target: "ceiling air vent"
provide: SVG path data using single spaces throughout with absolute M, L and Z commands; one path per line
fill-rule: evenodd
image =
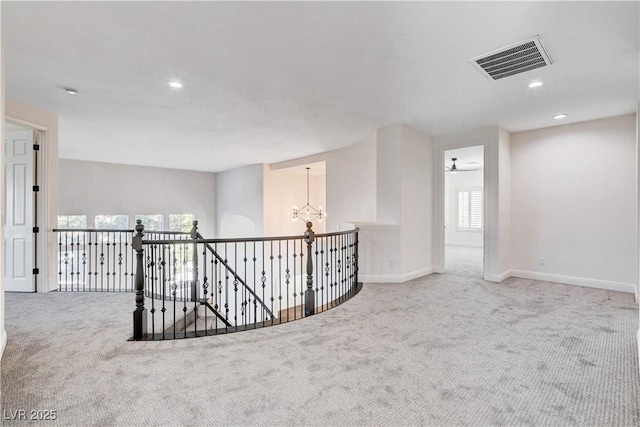
M 538 36 L 534 37 L 470 59 L 470 62 L 476 66 L 485 75 L 494 80 L 498 80 L 510 76 L 553 64 L 551 59 L 546 52 Z

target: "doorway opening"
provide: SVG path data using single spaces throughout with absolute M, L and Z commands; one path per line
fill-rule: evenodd
M 2 223 L 4 227 L 4 275 L 5 291 L 14 292 L 37 292 L 39 271 L 38 258 L 42 259 L 42 245 L 39 240 L 40 230 L 40 217 L 38 209 L 40 201 L 40 190 L 38 157 L 43 131 L 20 124 L 5 121 L 3 169 L 4 169 L 4 194 L 2 212 Z
M 484 279 L 484 225 L 485 221 L 484 166 L 484 145 L 449 150 L 444 152 L 444 249 L 444 272 L 464 277 Z

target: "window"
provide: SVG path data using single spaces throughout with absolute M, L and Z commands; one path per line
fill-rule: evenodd
M 464 190 L 458 191 L 458 230 L 465 231 L 483 231 L 483 191 L 478 189 L 473 190 Z
M 169 214 L 169 231 L 175 231 L 190 232 L 192 228 L 193 224 L 193 220 L 195 220 L 195 216 L 192 214 Z
M 62 229 L 87 229 L 87 215 L 58 215 L 58 224 L 57 228 Z
M 162 214 L 142 215 L 136 214 L 135 219 L 137 224 L 137 220 L 142 220 L 142 224 L 144 225 L 145 230 L 152 231 L 162 231 L 164 228 L 164 219 Z
M 95 215 L 95 229 L 115 229 L 124 230 L 128 228 L 128 215 Z

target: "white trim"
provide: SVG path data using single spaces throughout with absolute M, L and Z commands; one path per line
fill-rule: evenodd
M 498 275 L 493 275 L 489 274 L 484 276 L 484 280 L 499 283 L 503 281 L 512 276 L 512 270 L 508 270 Z
M 43 131 L 45 132 L 49 130 L 49 128 L 45 126 L 26 120 L 16 118 L 12 116 L 6 115 L 5 116 L 5 121 L 8 121 L 20 126 L 27 127 L 34 130 Z
M 535 272 L 518 270 L 510 270 L 510 275 L 513 277 L 551 282 L 594 288 L 630 293 L 635 293 L 635 285 L 630 283 L 625 283 L 599 280 L 593 279 L 559 275 Z
M 417 270 L 411 272 L 399 275 L 359 275 L 359 281 L 366 283 L 403 283 L 413 279 L 425 276 L 434 273 L 433 268 L 427 268 L 423 269 Z
M 6 347 L 7 341 L 8 340 L 6 330 L 2 330 L 1 332 L 0 343 L 0 360 L 2 359 L 3 353 Z

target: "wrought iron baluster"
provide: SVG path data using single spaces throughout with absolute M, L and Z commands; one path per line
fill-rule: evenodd
M 149 277 L 151 284 L 150 288 L 151 288 L 150 296 L 151 302 L 151 307 L 152 307 L 150 311 L 151 315 L 151 329 L 152 339 L 156 338 L 155 337 L 155 299 L 154 294 L 156 290 L 154 285 L 155 271 L 154 266 L 154 262 L 156 255 L 157 245 L 151 245 L 147 246 L 147 251 L 150 252 L 150 256 L 151 260 L 150 265 L 150 277 Z
M 294 293 L 293 294 L 294 304 L 293 308 L 294 320 L 298 319 L 297 318 L 298 307 L 297 298 L 298 294 L 297 293 L 297 252 L 296 243 L 298 241 L 294 239 L 292 242 L 293 256 L 292 265 L 293 263 L 293 289 Z M 299 305 L 302 306 L 302 301 Z
M 258 295 L 259 290 L 256 289 L 257 281 L 257 263 L 256 253 L 257 255 L 256 247 L 256 243 L 254 240 L 253 245 L 253 258 L 252 256 L 253 264 L 253 280 L 254 302 L 254 328 L 256 328 L 258 320 L 257 313 L 257 298 L 254 297 Z
M 165 305 L 166 297 L 166 288 L 167 284 L 166 267 L 166 263 L 167 245 L 163 244 L 162 247 L 162 254 L 160 263 L 162 267 L 161 272 L 162 277 L 161 279 L 162 283 L 161 290 L 162 306 L 161 310 L 162 316 L 162 339 L 165 340 L 165 335 L 166 315 L 165 317 L 166 309 L 166 303 Z
M 187 336 L 187 318 L 186 314 L 188 310 L 187 305 L 187 292 L 185 284 L 185 280 L 187 271 L 187 262 L 188 256 L 187 249 L 187 245 L 183 244 L 182 245 L 182 287 L 181 285 L 182 290 L 183 310 L 182 308 L 183 314 L 183 318 L 184 338 L 188 337 Z
M 300 239 L 299 257 L 299 261 L 300 263 L 299 267 L 300 273 L 300 293 L 299 291 L 300 299 L 300 307 L 301 311 L 300 316 L 303 317 L 305 316 L 305 289 L 306 285 L 305 274 L 304 253 L 304 249 L 305 243 L 304 239 Z
M 286 293 L 287 297 L 286 304 L 287 311 L 286 312 L 286 320 L 288 323 L 291 309 L 290 302 L 290 287 L 289 289 L 290 281 L 289 256 L 289 245 L 290 241 L 288 239 L 286 242 L 286 268 L 285 273 Z
M 207 246 L 203 245 L 203 253 L 202 251 L 203 259 L 203 281 L 202 285 L 203 291 L 203 300 L 205 303 L 208 302 L 208 289 L 209 283 L 208 285 L 207 268 L 208 264 L 207 263 L 207 252 L 206 247 Z M 205 308 L 204 313 L 204 329 L 205 335 L 208 335 L 208 309 Z
M 83 249 L 82 258 L 82 275 L 83 287 L 83 291 L 86 291 L 86 281 L 87 283 L 86 274 L 86 266 L 87 256 L 86 237 L 86 232 L 82 232 L 82 251 Z
M 171 291 L 173 303 L 173 338 L 176 339 L 177 315 L 177 278 L 178 270 L 177 272 L 178 258 L 179 256 L 176 249 L 179 246 L 175 245 L 171 245 L 172 253 L 172 263 L 173 269 Z
M 316 297 L 315 299 L 316 309 L 316 313 L 321 312 L 322 310 L 322 306 L 317 306 L 320 302 L 321 298 L 319 294 L 320 291 L 319 286 L 319 282 L 321 278 L 321 274 L 319 274 L 318 269 L 321 270 L 322 266 L 319 262 L 318 258 L 319 258 L 318 242 L 316 238 L 313 247 L 314 247 L 315 259 L 313 274 L 315 281 L 315 293 Z
M 273 240 L 271 240 L 270 243 L 270 250 L 269 254 L 270 266 L 270 302 L 271 302 L 270 306 L 270 310 L 273 314 L 274 310 L 274 267 L 273 244 Z M 272 318 L 272 324 L 273 322 L 274 318 L 273 320 Z
M 264 309 L 266 283 L 265 260 L 265 246 L 264 242 L 261 242 L 262 250 L 262 262 L 261 283 L 263 296 L 262 297 L 263 304 L 262 307 L 262 320 L 263 326 L 265 325 L 266 317 L 266 313 Z
M 225 315 L 225 319 L 228 324 L 230 311 L 229 304 L 230 293 L 229 286 L 229 274 L 227 266 L 228 266 L 228 245 L 225 241 L 224 248 L 224 263 L 222 267 L 224 267 L 224 299 Z M 229 330 L 227 324 L 225 324 L 225 330 Z
M 279 306 L 278 315 L 278 323 L 282 323 L 282 299 L 283 301 L 282 293 L 282 289 L 283 285 L 282 280 L 282 241 L 278 239 L 278 270 L 277 274 L 278 282 L 278 302 Z
M 247 327 L 250 322 L 250 311 L 251 297 L 247 290 L 246 286 L 243 289 L 243 306 L 242 310 L 243 314 L 243 323 L 245 330 Z M 243 245 L 243 255 L 244 275 L 245 285 L 246 285 L 247 277 L 247 242 L 245 241 Z
M 233 285 L 234 287 L 234 324 L 236 332 L 238 328 L 238 293 L 237 260 L 237 242 L 234 242 L 233 248 L 234 256 L 234 272 L 237 272 L 234 275 Z

